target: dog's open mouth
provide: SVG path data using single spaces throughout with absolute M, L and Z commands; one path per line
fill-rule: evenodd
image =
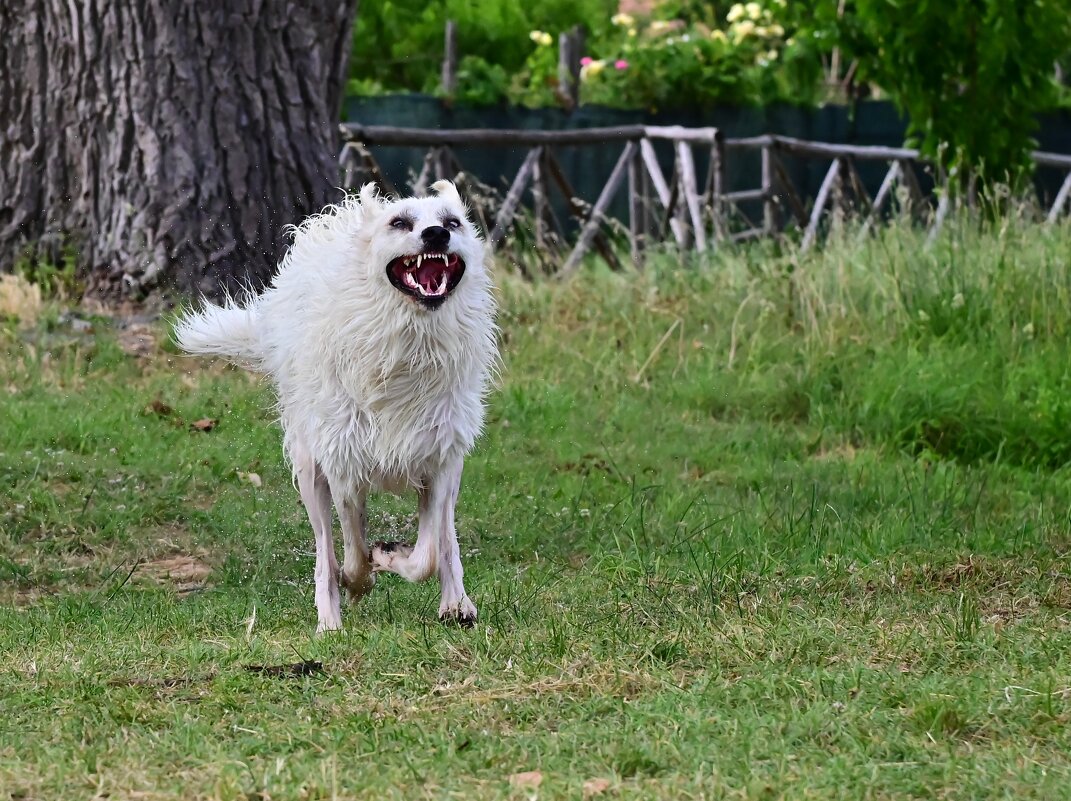
M 387 275 L 392 284 L 401 291 L 413 297 L 428 307 L 434 307 L 443 302 L 448 295 L 459 284 L 465 269 L 465 262 L 455 253 L 441 253 L 436 252 L 417 254 L 395 258 L 387 266 Z

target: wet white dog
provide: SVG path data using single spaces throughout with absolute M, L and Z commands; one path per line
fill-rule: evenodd
M 370 186 L 296 228 L 293 243 L 271 287 L 246 305 L 207 306 L 179 321 L 176 332 L 179 345 L 188 352 L 223 356 L 270 376 L 277 389 L 284 443 L 315 537 L 315 597 L 319 632 L 341 628 L 340 580 L 354 600 L 372 590 L 376 572 L 389 571 L 417 582 L 438 574 L 441 585 L 440 619 L 472 625 L 478 612 L 465 592 L 454 518 L 464 459 L 482 429 L 485 396 L 496 357 L 495 307 L 485 248 L 454 185 L 442 180 L 434 185 L 437 196 L 387 201 Z M 366 529 L 366 498 L 374 489 L 399 492 L 412 488 L 419 494 L 417 544 L 379 543 L 370 549 Z M 340 573 L 332 540 L 332 500 L 338 513 L 344 542 L 344 559 Z

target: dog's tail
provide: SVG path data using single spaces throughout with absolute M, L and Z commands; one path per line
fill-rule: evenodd
M 258 327 L 258 310 L 255 302 L 242 307 L 229 298 L 222 307 L 206 301 L 200 311 L 191 311 L 179 319 L 175 326 L 174 336 L 179 347 L 188 353 L 221 356 L 253 368 L 258 367 L 263 358 Z

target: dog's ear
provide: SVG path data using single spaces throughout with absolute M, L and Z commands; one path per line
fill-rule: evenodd
M 358 199 L 363 210 L 367 213 L 373 213 L 379 210 L 383 205 L 383 200 L 379 194 L 376 184 L 372 182 L 368 182 L 361 187 L 358 193 Z
M 465 204 L 459 194 L 456 187 L 453 182 L 446 180 L 439 180 L 432 184 L 432 189 L 434 189 L 438 196 L 456 203 L 463 208 Z

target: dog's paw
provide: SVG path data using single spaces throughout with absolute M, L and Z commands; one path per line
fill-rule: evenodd
M 366 566 L 363 572 L 348 573 L 344 568 L 340 577 L 340 583 L 346 590 L 348 600 L 351 604 L 357 602 L 366 595 L 370 593 L 376 582 L 376 576 L 372 569 Z
M 441 604 L 439 612 L 439 621 L 445 624 L 455 624 L 465 628 L 472 628 L 477 622 L 477 609 L 467 596 L 459 602 Z
M 371 552 L 371 560 L 374 572 L 398 572 L 394 562 L 405 559 L 414 551 L 412 546 L 398 542 L 378 542 L 373 545 Z

